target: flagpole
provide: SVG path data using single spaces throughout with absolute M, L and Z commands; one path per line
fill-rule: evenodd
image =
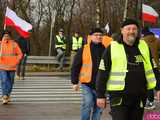
M 141 23 L 140 21 L 141 30 L 144 26 L 144 23 L 142 15 L 143 9 L 143 0 L 140 0 L 140 19 Z
M 125 20 L 127 16 L 128 4 L 128 0 L 125 0 L 125 6 L 123 18 L 123 22 Z
M 6 30 L 6 24 L 4 24 L 4 30 Z
M 4 22 L 4 28 L 2 29 L 6 30 L 6 22 L 5 18 L 7 9 L 7 7 L 5 11 Z

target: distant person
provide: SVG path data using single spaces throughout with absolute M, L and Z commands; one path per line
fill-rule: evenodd
M 144 29 L 142 32 L 143 34 L 143 38 L 148 45 L 151 51 L 151 56 L 152 54 L 153 59 L 152 59 L 154 67 L 152 68 L 154 68 L 154 72 L 158 72 L 157 73 L 159 76 L 157 79 L 160 79 L 160 77 L 159 68 L 160 70 L 159 61 L 159 57 L 158 50 L 160 50 L 160 41 L 155 37 L 154 33 L 150 32 L 148 29 Z M 149 109 L 150 110 L 155 108 L 156 106 L 154 102 L 154 89 L 150 90 L 148 92 L 148 97 L 147 101 L 148 100 L 146 104 L 145 109 Z
M 71 56 L 71 65 L 73 61 L 73 59 L 74 57 L 77 52 L 84 44 L 84 40 L 82 36 L 81 37 L 78 31 L 76 31 L 72 37 L 72 43 Z
M 20 47 L 23 54 L 23 56 L 20 62 L 17 67 L 16 74 L 16 79 L 18 79 L 21 80 L 19 79 L 24 80 L 25 74 L 25 70 L 26 66 L 27 56 L 29 55 L 30 49 L 30 45 L 29 40 L 26 39 L 22 37 L 20 37 L 16 40 L 17 42 Z
M 62 29 L 60 29 L 58 33 L 59 34 L 55 36 L 55 46 L 57 53 L 57 54 L 56 58 L 59 64 L 58 68 L 57 69 L 62 71 L 64 66 L 65 53 L 66 49 L 66 41 L 67 41 L 65 36 L 64 35 L 64 30 Z
M 151 51 L 152 57 L 153 57 L 157 67 L 158 67 L 159 70 L 160 68 L 159 60 L 159 56 L 158 52 L 160 49 L 160 40 L 157 38 L 156 38 L 154 33 L 149 31 L 150 30 L 143 30 L 142 33 L 143 35 L 142 40 L 143 38 L 148 45 Z
M 82 91 L 82 96 L 81 115 L 81 120 L 100 120 L 103 109 L 99 108 L 96 104 L 96 99 L 97 97 L 95 89 L 96 77 L 99 64 L 101 57 L 102 54 L 105 48 L 105 46 L 103 42 L 103 31 L 99 28 L 94 28 L 96 29 L 92 29 L 92 30 L 86 44 L 81 48 L 80 49 L 75 56 L 74 59 L 71 70 L 71 83 L 74 85 L 72 86 L 75 91 L 78 91 L 79 89 L 79 85 L 81 85 Z
M 2 40 L 0 44 L 1 45 L 0 52 L 0 78 L 1 82 L 2 96 L 2 102 L 3 104 L 7 104 L 10 100 L 10 96 L 12 91 L 14 80 L 15 73 L 16 69 L 16 67 L 19 63 L 22 58 L 23 55 L 19 46 L 11 37 L 12 37 L 11 32 L 7 30 L 4 30 L 2 34 Z

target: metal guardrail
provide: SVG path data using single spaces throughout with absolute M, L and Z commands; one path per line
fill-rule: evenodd
M 58 64 L 58 61 L 57 61 L 55 56 L 28 56 L 27 60 L 27 64 Z M 69 57 L 65 57 L 64 64 L 68 64 L 69 66 L 70 63 L 70 61 Z

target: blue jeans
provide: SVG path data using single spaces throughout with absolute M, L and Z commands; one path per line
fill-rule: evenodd
M 96 102 L 96 97 L 97 99 L 96 95 L 96 91 L 93 89 L 83 84 L 81 85 L 82 91 L 82 95 L 83 99 L 81 107 L 81 120 L 90 120 L 90 118 L 92 118 L 91 120 L 100 120 L 102 113 L 103 110 L 101 108 L 97 107 Z
M 11 95 L 9 94 L 11 94 L 14 82 L 15 71 L 12 71 L 0 70 L 0 78 L 1 82 L 2 96 L 6 95 L 9 96 Z
M 64 65 L 65 53 L 65 51 L 60 48 L 57 48 L 57 54 L 56 59 L 58 60 L 59 68 L 62 69 L 63 69 Z

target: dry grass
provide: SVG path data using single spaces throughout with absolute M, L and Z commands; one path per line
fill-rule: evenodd
M 55 65 L 27 65 L 26 67 L 26 71 L 31 72 L 51 72 L 58 71 L 57 68 L 57 66 Z M 64 71 L 69 71 L 70 66 L 69 68 L 69 66 L 65 66 L 64 69 Z

